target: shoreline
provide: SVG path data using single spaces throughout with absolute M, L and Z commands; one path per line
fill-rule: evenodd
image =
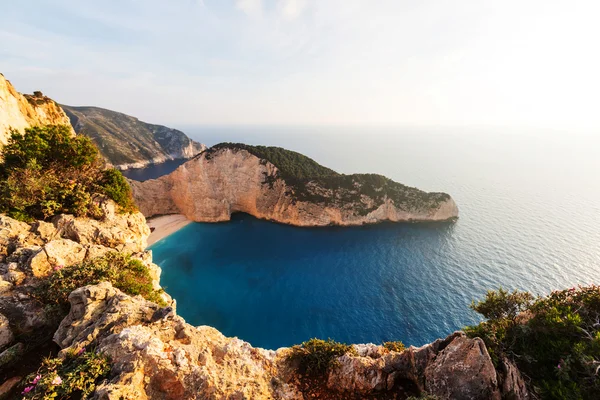
M 147 247 L 172 234 L 184 227 L 193 222 L 181 214 L 174 214 L 172 215 L 164 215 L 147 219 L 146 222 L 152 231 L 147 240 Z

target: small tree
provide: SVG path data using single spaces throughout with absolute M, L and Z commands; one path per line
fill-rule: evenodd
M 481 314 L 488 320 L 498 320 L 507 319 L 514 322 L 518 314 L 530 307 L 534 299 L 533 295 L 528 292 L 520 292 L 516 290 L 511 293 L 501 287 L 496 291 L 488 291 L 484 300 L 477 302 L 473 301 L 471 305 L 472 309 Z
M 3 160 L 0 164 L 0 211 L 22 221 L 30 221 L 36 219 L 47 219 L 59 213 L 70 213 L 78 216 L 93 215 L 92 196 L 96 193 L 104 193 L 114 200 L 126 211 L 135 210 L 129 186 L 118 170 L 103 173 L 103 162 L 96 147 L 90 139 L 84 136 L 73 136 L 69 128 L 65 126 L 50 125 L 25 129 L 24 135 L 13 130 L 8 143 L 3 150 Z

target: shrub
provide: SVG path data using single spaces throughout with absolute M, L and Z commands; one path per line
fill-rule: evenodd
M 105 169 L 103 173 L 101 184 L 104 193 L 118 204 L 123 212 L 132 212 L 137 210 L 133 198 L 130 186 L 120 171 L 116 169 Z
M 68 310 L 68 296 L 74 290 L 82 286 L 98 284 L 103 281 L 109 281 L 115 287 L 130 295 L 139 295 L 162 306 L 166 305 L 164 301 L 160 296 L 161 291 L 154 290 L 150 273 L 140 260 L 134 259 L 122 253 L 110 252 L 106 255 L 71 266 L 62 268 L 56 271 L 42 282 L 37 288 L 34 295 L 39 301 L 48 306 L 57 306 L 63 310 Z
M 548 296 L 535 299 L 527 293 L 501 291 L 489 293 L 483 301 L 473 305 L 473 308 L 487 316 L 488 320 L 478 325 L 466 329 L 469 336 L 482 338 L 495 359 L 501 356 L 513 358 L 520 370 L 530 378 L 532 389 L 546 399 L 597 399 L 600 392 L 600 286 L 588 286 L 553 292 Z M 520 318 L 516 310 L 524 311 Z
M 389 341 L 383 343 L 383 347 L 388 350 L 391 351 L 397 352 L 401 352 L 405 350 L 405 345 L 400 341 Z
M 45 358 L 37 372 L 26 377 L 23 383 L 23 399 L 33 399 L 38 400 L 46 399 L 87 398 L 95 390 L 97 383 L 106 378 L 111 368 L 108 357 L 96 352 L 83 349 L 81 352 L 69 352 L 65 358 Z
M 299 367 L 302 372 L 314 375 L 321 374 L 337 364 L 337 358 L 347 353 L 357 355 L 356 350 L 350 345 L 337 342 L 331 339 L 323 340 L 314 338 L 299 345 L 293 346 L 290 350 L 289 359 L 295 361 L 299 362 Z
M 69 213 L 78 216 L 94 215 L 92 198 L 94 193 L 105 193 L 119 204 L 126 210 L 132 210 L 131 194 L 126 182 L 117 170 L 106 174 L 102 170 L 103 162 L 93 142 L 85 136 L 72 136 L 68 126 L 50 126 L 27 128 L 23 134 L 13 130 L 7 144 L 3 149 L 3 160 L 0 164 L 0 212 L 6 213 L 16 219 L 29 222 L 35 219 L 48 219 L 59 213 Z

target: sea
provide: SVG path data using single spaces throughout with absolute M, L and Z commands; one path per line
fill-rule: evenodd
M 284 147 L 304 154 L 341 173 L 380 173 L 402 183 L 429 191 L 442 191 L 451 194 L 459 206 L 460 218 L 455 223 L 402 224 L 384 223 L 375 226 L 302 228 L 263 221 L 237 213 L 230 222 L 214 224 L 194 223 L 152 245 L 153 260 L 162 267 L 161 284 L 177 302 L 177 312 L 193 325 L 211 325 L 227 336 L 235 336 L 267 350 L 293 345 L 314 337 L 352 343 L 378 343 L 399 340 L 408 345 L 420 346 L 482 320 L 469 306 L 473 300 L 481 299 L 488 290 L 500 288 L 526 290 L 538 295 L 579 285 L 600 284 L 600 134 L 549 130 L 486 128 L 299 127 L 246 127 L 206 126 L 180 128 L 191 137 L 209 145 L 228 141 Z M 140 181 L 160 175 L 156 166 L 133 172 Z

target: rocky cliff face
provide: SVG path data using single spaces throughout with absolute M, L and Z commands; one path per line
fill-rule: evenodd
M 389 181 L 401 187 L 402 193 L 395 198 L 379 194 L 384 189 L 376 185 L 367 187 L 363 175 L 346 176 L 336 175 L 332 185 L 326 186 L 318 180 L 303 182 L 302 192 L 283 178 L 274 164 L 243 149 L 223 148 L 205 152 L 184 164 L 172 173 L 159 179 L 142 182 L 130 181 L 139 209 L 148 217 L 165 214 L 181 213 L 191 220 L 201 222 L 228 221 L 232 213 L 243 212 L 259 218 L 300 226 L 357 225 L 386 221 L 441 221 L 452 220 L 458 216 L 458 208 L 450 196 L 440 193 L 427 193 Z M 347 187 L 341 187 L 336 180 L 342 180 Z
M 373 344 L 353 345 L 353 351 L 337 358 L 333 366 L 316 375 L 306 373 L 290 348 L 282 348 L 275 351 L 256 348 L 241 340 L 224 336 L 214 328 L 206 326 L 193 327 L 177 315 L 174 304 L 165 293 L 164 298 L 170 306 L 162 307 L 139 296 L 126 295 L 107 282 L 75 289 L 69 296 L 70 310 L 52 337 L 63 353 L 91 348 L 110 356 L 111 369 L 107 378 L 97 386 L 91 398 L 116 400 L 159 399 L 402 399 L 427 393 L 443 399 L 528 399 L 529 395 L 519 370 L 508 360 L 501 360 L 499 370 L 495 369 L 483 341 L 470 338 L 459 332 L 424 346 L 397 352 Z M 151 263 L 151 253 L 143 251 L 149 230 L 141 214 L 115 214 L 114 202 L 96 199 L 104 217 L 99 221 L 61 215 L 49 223 L 39 222 L 27 224 L 0 215 L 0 310 L 4 315 L 0 314 L 0 371 L 23 356 L 26 346 L 18 341 L 24 331 L 32 333 L 48 328 L 48 313 L 29 295 L 38 281 L 58 268 L 96 257 L 113 250 L 132 253 L 150 269 L 155 286 L 159 287 L 160 268 Z M 10 374 L 7 389 L 14 388 L 19 379 Z M 19 336 L 13 331 L 18 326 Z
M 207 148 L 206 146 L 190 139 L 181 131 L 158 125 L 148 124 L 128 115 L 96 107 L 75 107 L 63 105 L 72 125 L 77 133 L 87 135 L 95 142 L 105 159 L 119 169 L 140 168 L 150 164 L 156 164 L 175 159 L 186 159 L 191 158 Z
M 8 141 L 10 129 L 15 129 L 21 131 L 25 128 L 38 125 L 65 125 L 70 126 L 69 118 L 57 103 L 45 96 L 41 92 L 37 92 L 33 95 L 24 95 L 16 91 L 10 82 L 0 73 L 0 147 L 4 146 Z
M 508 380 L 496 371 L 481 339 L 470 339 L 460 332 L 420 348 L 411 347 L 401 352 L 394 352 L 377 345 L 354 345 L 355 355 L 347 354 L 337 358 L 337 365 L 318 377 L 302 374 L 296 361 L 289 357 L 290 349 L 284 348 L 273 351 L 256 348 L 238 338 L 227 338 L 212 327 L 191 327 L 171 309 L 164 313 L 156 304 L 141 299 L 129 297 L 107 283 L 77 289 L 70 295 L 71 310 L 56 332 L 54 339 L 65 351 L 94 346 L 100 351 L 110 356 L 113 364 L 110 378 L 96 389 L 94 399 L 289 399 L 300 400 L 310 398 L 333 399 L 404 399 L 411 395 L 432 394 L 442 399 L 497 400 L 504 398 L 526 399 L 529 394 L 518 391 L 523 382 L 519 375 Z

